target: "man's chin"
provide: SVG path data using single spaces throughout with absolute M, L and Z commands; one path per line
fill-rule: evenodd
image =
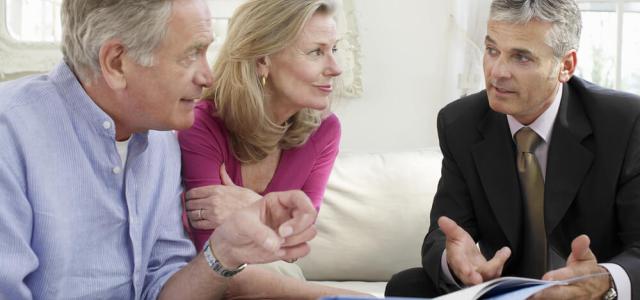
M 167 124 L 166 128 L 163 130 L 174 130 L 178 131 L 188 129 L 192 127 L 194 123 L 194 114 L 190 112 L 189 116 L 185 116 L 179 119 L 174 120 L 174 121 L 169 124 Z
M 509 114 L 509 110 L 508 103 L 506 100 L 498 98 L 499 97 L 493 97 L 489 96 L 489 100 L 488 103 L 491 109 L 496 112 L 507 114 Z

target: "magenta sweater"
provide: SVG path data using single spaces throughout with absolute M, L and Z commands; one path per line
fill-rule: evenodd
M 189 129 L 179 132 L 178 136 L 182 154 L 182 175 L 186 190 L 202 186 L 222 184 L 219 172 L 220 167 L 223 162 L 230 177 L 236 185 L 243 186 L 240 162 L 233 156 L 228 138 L 228 134 L 223 122 L 220 118 L 212 116 L 216 108 L 210 101 L 200 101 L 195 108 L 195 121 L 193 126 Z M 323 120 L 318 129 L 312 133 L 308 141 L 300 147 L 282 151 L 280 159 L 273 177 L 262 194 L 271 192 L 300 189 L 307 194 L 315 208 L 319 210 L 329 175 L 338 152 L 341 130 L 339 121 L 336 115 L 332 114 Z M 201 250 L 213 230 L 198 230 L 191 228 L 187 221 L 185 225 L 193 239 L 196 249 Z M 183 214 L 184 221 L 187 215 Z

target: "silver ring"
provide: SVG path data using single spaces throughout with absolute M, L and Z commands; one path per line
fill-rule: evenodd
M 196 212 L 198 212 L 198 215 L 197 220 L 203 220 L 204 218 L 202 216 L 202 210 L 204 209 L 200 209 Z

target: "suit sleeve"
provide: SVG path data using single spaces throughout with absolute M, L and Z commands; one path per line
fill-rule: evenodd
M 618 218 L 618 237 L 622 242 L 625 250 L 621 253 L 608 262 L 620 265 L 627 273 L 631 282 L 631 291 L 632 299 L 640 299 L 640 222 L 637 221 L 640 214 L 640 118 L 635 121 L 634 129 L 632 131 L 627 148 L 616 198 L 616 207 Z
M 434 199 L 430 217 L 431 222 L 429 230 L 424 240 L 422 250 L 422 261 L 423 267 L 428 276 L 434 283 L 441 293 L 447 293 L 460 288 L 452 284 L 446 280 L 441 265 L 442 254 L 445 249 L 446 238 L 437 225 L 438 217 L 446 216 L 454 220 L 468 232 L 475 240 L 477 231 L 468 188 L 458 162 L 448 142 L 447 122 L 442 111 L 438 115 L 437 125 L 441 151 L 443 156 L 441 172 L 441 176 Z

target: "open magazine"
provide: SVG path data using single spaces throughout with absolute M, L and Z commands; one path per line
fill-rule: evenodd
M 445 295 L 435 298 L 439 300 L 470 299 L 483 299 L 500 300 L 507 299 L 512 300 L 525 299 L 544 289 L 554 286 L 563 285 L 568 285 L 574 282 L 598 276 L 608 276 L 608 273 L 604 272 L 571 278 L 566 280 L 562 280 L 550 281 L 526 278 L 518 277 L 502 277 L 470 287 Z
M 503 300 L 524 300 L 538 292 L 550 287 L 561 285 L 567 285 L 582 280 L 599 276 L 610 276 L 605 272 L 576 277 L 565 280 L 548 281 L 542 280 L 519 277 L 502 277 L 435 298 L 432 300 L 473 300 L 480 299 Z M 368 297 L 346 296 L 334 296 L 332 297 L 324 297 L 320 300 L 372 300 L 379 298 Z M 393 300 L 425 300 L 422 298 L 400 298 L 392 297 L 384 299 Z

